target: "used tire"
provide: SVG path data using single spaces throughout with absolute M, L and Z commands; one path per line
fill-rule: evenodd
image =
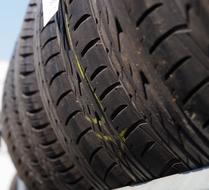
M 65 142 L 68 152 L 74 152 L 74 161 L 95 189 L 110 189 L 123 186 L 132 183 L 135 179 L 125 167 L 123 168 L 120 162 L 118 162 L 118 157 L 114 156 L 107 148 L 99 131 L 95 133 L 94 128 L 99 127 L 99 116 L 95 110 L 88 111 L 88 106 L 91 110 L 91 96 L 89 100 L 89 103 L 83 102 L 83 97 L 88 97 L 88 91 L 85 92 L 81 83 L 78 83 L 79 75 L 70 69 L 70 66 L 68 62 L 68 55 L 65 51 L 66 45 L 62 40 L 67 38 L 61 35 L 59 25 L 61 15 L 57 14 L 57 20 L 51 20 L 44 28 L 42 24 L 42 18 L 40 17 L 39 27 L 37 30 L 37 36 L 40 41 L 37 45 L 38 52 L 36 57 L 40 56 L 36 63 L 36 69 L 39 86 L 44 105 L 53 127 L 57 134 L 57 135 L 61 142 Z
M 203 48 L 196 43 L 195 34 L 188 26 L 187 20 L 180 10 L 176 1 L 139 1 L 133 0 L 129 2 L 123 1 L 67 1 L 63 1 L 62 9 L 64 26 L 66 30 L 62 35 L 68 37 L 68 48 L 66 52 L 69 56 L 69 63 L 77 75 L 77 83 L 82 85 L 81 89 L 89 89 L 88 98 L 84 95 L 82 99 L 87 105 L 88 99 L 94 100 L 92 104 L 93 110 L 99 110 L 106 124 L 102 126 L 104 131 L 108 131 L 108 133 L 101 132 L 104 141 L 117 144 L 121 154 L 120 163 L 130 171 L 140 181 L 146 181 L 155 178 L 169 175 L 208 165 L 208 137 L 207 133 L 208 117 L 208 103 L 207 99 L 208 89 L 208 58 Z M 198 32 L 204 32 L 200 28 Z M 116 151 L 115 156 L 119 156 Z
M 14 82 L 14 68 L 15 56 L 13 56 L 12 60 L 11 60 L 6 80 L 4 90 L 3 100 L 2 117 L 3 126 L 2 133 L 3 137 L 7 144 L 10 155 L 13 161 L 18 172 L 18 174 L 25 182 L 28 188 L 33 189 L 31 190 L 39 189 L 39 185 L 41 185 L 40 181 L 36 178 L 35 178 L 33 173 L 31 172 L 31 168 L 25 163 L 28 163 L 28 153 L 25 153 L 31 151 L 25 135 L 22 129 L 22 127 L 21 123 L 19 119 L 16 102 Z M 13 53 L 16 54 L 16 52 Z M 35 162 L 34 165 L 35 167 Z
M 146 167 L 150 168 L 150 172 L 156 177 L 162 176 L 208 165 L 208 135 L 207 131 L 208 111 L 207 91 L 208 83 L 208 56 L 202 47 L 197 43 L 193 30 L 188 27 L 187 21 L 177 5 L 176 1 L 137 1 L 133 0 L 128 3 L 125 0 L 119 3 L 115 1 L 108 2 L 102 1 L 93 4 L 93 10 L 95 10 L 95 17 L 103 19 L 98 24 L 100 34 L 105 42 L 107 34 L 112 34 L 114 42 L 103 45 L 112 53 L 109 54 L 114 66 L 118 69 L 119 76 L 124 80 L 127 78 L 127 82 L 123 82 L 124 86 L 131 95 L 133 103 L 140 109 L 148 124 L 146 128 L 137 125 L 128 135 L 126 139 L 126 144 L 132 155 Z M 152 134 L 149 145 L 144 154 L 140 154 L 141 149 L 143 132 Z M 119 57 L 119 64 L 116 65 L 115 57 Z M 115 26 L 115 32 L 110 32 L 109 31 Z M 203 32 L 200 27 L 199 32 Z M 164 147 L 166 152 L 161 148 Z
M 39 188 L 52 190 L 55 189 L 85 189 L 87 190 L 91 188 L 86 181 L 80 172 L 73 163 L 71 158 L 66 153 L 62 147 L 50 125 L 50 123 L 44 109 L 40 95 L 35 73 L 34 63 L 35 59 L 34 54 L 34 48 L 33 43 L 35 39 L 34 32 L 36 20 L 37 10 L 40 6 L 40 3 L 37 1 L 33 1 L 33 7 L 36 7 L 36 11 L 31 15 L 31 11 L 27 11 L 30 13 L 28 17 L 26 17 L 23 30 L 21 33 L 21 38 L 19 44 L 18 51 L 18 55 L 17 62 L 15 66 L 15 82 L 16 92 L 18 104 L 18 109 L 22 119 L 23 119 L 23 126 L 26 133 L 26 137 L 31 141 L 31 146 L 33 149 L 38 161 L 41 165 L 45 172 L 45 176 L 42 176 L 43 182 L 45 182 L 44 179 L 48 179 L 48 181 L 43 187 L 43 185 Z M 37 173 L 41 173 L 40 171 Z
M 86 190 L 99 189 L 111 189 L 135 183 L 145 182 L 157 178 L 209 165 L 209 115 L 208 111 L 209 77 L 208 55 L 209 31 L 207 24 L 209 17 L 209 9 L 207 1 L 177 0 L 148 0 L 144 1 L 132 0 L 128 1 L 80 0 L 62 0 L 57 14 L 44 27 L 41 3 L 38 3 L 38 12 L 37 17 L 31 16 L 31 9 L 37 9 L 36 4 L 32 0 L 29 6 L 28 16 L 25 20 L 15 56 L 11 64 L 5 89 L 4 100 L 4 134 L 14 161 L 19 169 L 19 174 L 32 189 L 36 186 L 43 189 L 82 189 Z M 32 174 L 36 177 L 31 180 Z
M 108 144 L 117 144 L 117 148 L 121 151 L 113 151 L 115 156 L 119 158 L 120 163 L 130 171 L 132 175 L 136 177 L 137 181 L 147 181 L 151 179 L 187 170 L 189 167 L 179 159 L 175 152 L 172 152 L 165 142 L 164 144 L 152 127 L 149 122 L 149 113 L 142 110 L 142 104 L 137 93 L 136 85 L 134 82 L 132 76 L 138 74 L 142 79 L 135 82 L 143 85 L 147 82 L 143 72 L 132 69 L 131 62 L 135 61 L 135 56 L 128 52 L 123 52 L 129 49 L 132 44 L 125 40 L 126 49 L 120 40 L 123 36 L 123 29 L 109 2 L 101 1 L 96 2 L 92 1 L 81 1 L 64 1 L 62 10 L 64 17 L 63 19 L 66 27 L 66 33 L 71 51 L 69 64 L 71 64 L 74 69 L 78 74 L 81 82 L 85 88 L 89 90 L 89 96 L 94 101 L 93 110 L 98 110 L 105 122 L 102 127 L 101 137 L 108 136 L 108 140 L 102 139 Z M 119 9 L 121 17 L 126 21 L 124 14 L 126 9 Z M 139 94 L 146 98 L 147 94 L 143 92 L 145 87 L 141 87 Z M 130 58 L 132 61 L 123 63 L 124 57 Z M 82 101 L 87 102 L 87 98 L 84 97 Z M 106 135 L 104 131 L 109 131 Z M 148 105 L 144 102 L 146 108 Z M 132 52 L 136 52 L 135 48 Z

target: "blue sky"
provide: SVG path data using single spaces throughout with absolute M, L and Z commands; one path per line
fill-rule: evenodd
M 27 0 L 5 0 L 1 2 L 0 13 L 0 60 L 8 61 L 10 58 L 16 40 L 21 28 L 22 23 L 25 13 L 27 5 L 29 1 Z

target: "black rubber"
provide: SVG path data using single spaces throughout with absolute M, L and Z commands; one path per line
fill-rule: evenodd
M 110 29 L 111 31 L 100 30 L 99 26 L 107 24 L 102 14 L 105 7 L 101 4 L 98 9 L 98 17 L 92 10 L 91 1 L 76 0 L 66 4 L 67 10 L 62 10 L 69 16 L 65 21 L 69 19 L 69 23 L 65 23 L 67 27 L 67 33 L 70 46 L 72 51 L 71 60 L 73 60 L 72 67 L 76 70 L 85 87 L 90 90 L 90 97 L 96 101 L 92 110 L 99 110 L 105 122 L 102 127 L 104 131 L 109 131 L 109 135 L 112 139 L 113 143 L 118 145 L 119 152 L 114 152 L 115 156 L 119 157 L 120 163 L 130 171 L 133 176 L 136 176 L 137 181 L 146 181 L 161 176 L 176 173 L 175 168 L 168 168 L 170 165 L 175 163 L 179 165 L 179 171 L 185 171 L 186 167 L 168 148 L 157 136 L 154 131 L 149 125 L 145 117 L 140 110 L 131 99 L 132 95 L 128 88 L 133 88 L 132 84 L 126 77 L 122 75 L 122 70 L 116 70 L 119 63 L 119 57 L 115 56 L 113 61 L 109 58 L 116 50 L 121 51 L 121 47 L 117 41 L 122 30 L 120 24 L 116 18 L 110 23 L 110 27 L 104 26 L 106 30 Z M 114 46 L 117 42 L 117 47 L 105 47 L 106 44 Z M 82 101 L 86 101 L 85 96 Z M 130 79 L 130 71 L 129 76 Z
M 208 92 L 202 92 L 201 99 L 194 100 L 196 95 L 201 91 L 207 90 L 207 67 L 208 57 L 196 41 L 197 40 L 192 30 L 188 28 L 187 21 L 175 1 L 137 1 L 133 0 L 128 3 L 125 1 L 118 3 L 115 0 L 110 3 L 100 2 L 93 4 L 96 13 L 95 17 L 104 19 L 97 24 L 104 41 L 107 34 L 112 34 L 112 38 L 117 40 L 109 46 L 110 42 L 105 44 L 106 49 L 109 49 L 109 54 L 114 66 L 124 81 L 127 77 L 127 81 L 123 83 L 132 98 L 132 102 L 144 115 L 148 124 L 146 128 L 137 127 L 128 134 L 126 142 L 129 149 L 136 158 L 140 160 L 139 153 L 141 149 L 140 135 L 144 129 L 150 134 L 151 130 L 160 139 L 161 143 L 174 157 L 170 160 L 167 152 L 166 155 L 160 148 L 155 145 L 156 140 L 151 140 L 147 149 L 145 156 L 147 155 L 144 165 L 151 166 L 151 172 L 157 177 L 177 172 L 181 172 L 187 169 L 200 167 L 208 165 L 208 141 L 207 128 L 203 129 L 204 123 L 207 119 L 207 99 L 202 96 Z M 119 58 L 119 65 L 116 64 L 115 57 Z M 114 24 L 116 33 L 113 31 L 108 33 L 108 31 L 114 28 Z M 165 156 L 164 162 L 160 160 Z M 117 34 L 115 39 L 113 33 Z M 106 12 L 105 7 L 107 7 L 108 13 Z M 109 21 L 107 21 L 107 15 L 108 14 Z M 150 165 L 155 162 L 155 166 Z M 105 20 L 108 25 L 105 25 Z
M 208 58 L 209 30 L 208 26 L 209 12 L 209 6 L 206 1 L 186 0 L 148 0 L 144 1 L 132 0 L 111 1 L 99 0 L 61 0 L 58 13 L 49 21 L 47 25 L 43 27 L 43 14 L 41 4 L 32 2 L 29 7 L 36 7 L 37 12 L 36 17 L 29 11 L 26 17 L 15 57 L 11 64 L 5 88 L 4 99 L 4 137 L 8 143 L 10 152 L 18 168 L 20 177 L 25 180 L 28 187 L 44 187 L 41 189 L 80 189 L 89 190 L 96 189 L 100 190 L 120 187 L 135 183 L 145 182 L 157 178 L 209 165 L 209 115 L 208 111 L 209 77 Z M 31 179 L 34 174 L 35 178 Z
M 151 117 L 149 118 L 150 122 L 158 135 L 168 146 L 173 153 L 179 156 L 184 163 L 191 168 L 201 167 L 208 164 L 208 145 L 207 122 L 208 115 L 207 112 L 207 98 L 203 97 L 207 94 L 208 74 L 208 56 L 199 45 L 196 41 L 195 33 L 188 25 L 187 20 L 178 8 L 176 1 L 148 1 L 140 3 L 134 0 L 128 5 L 124 6 L 124 14 L 126 8 L 127 23 L 123 22 L 122 18 L 119 18 L 121 27 L 125 29 L 124 34 L 130 38 L 130 45 L 133 41 L 133 47 L 137 49 L 140 53 L 135 55 L 136 59 L 132 64 L 133 70 L 144 73 L 144 77 L 146 78 L 144 88 L 147 95 L 145 99 L 146 108 L 150 113 Z M 154 116 L 160 125 L 152 124 Z M 139 80 L 135 74 L 135 81 Z M 134 50 L 130 46 L 130 51 Z M 182 153 L 186 157 L 182 158 Z M 120 17 L 118 13 L 114 12 Z M 208 37 L 204 39 L 207 41 Z
M 34 48 L 33 43 L 35 39 L 34 34 L 34 30 L 36 19 L 37 11 L 32 15 L 28 16 L 25 20 L 24 28 L 21 34 L 21 39 L 20 39 L 18 63 L 16 64 L 15 81 L 16 91 L 19 109 L 22 117 L 24 120 L 23 126 L 26 132 L 27 138 L 31 140 L 34 151 L 36 156 L 46 172 L 46 176 L 51 180 L 43 189 L 69 189 L 73 190 L 76 189 L 91 189 L 91 188 L 73 163 L 71 158 L 66 153 L 62 147 L 50 125 L 50 123 L 43 107 L 36 79 L 34 64 L 35 57 L 34 56 Z M 40 7 L 39 2 L 36 6 L 36 10 Z
M 3 115 L 5 115 L 4 124 L 4 131 L 6 131 L 5 138 L 9 147 L 11 147 L 10 153 L 11 153 L 16 166 L 21 178 L 25 180 L 28 187 L 35 189 L 55 189 L 52 182 L 48 177 L 43 167 L 41 166 L 40 159 L 35 153 L 35 147 L 27 133 L 27 129 L 25 128 L 27 118 L 22 117 L 22 110 L 20 109 L 17 94 L 16 95 L 17 90 L 15 73 L 17 72 L 17 67 L 19 63 L 22 59 L 30 56 L 27 51 L 21 51 L 22 45 L 28 50 L 29 48 L 27 43 L 21 45 L 21 40 L 27 41 L 30 37 L 29 33 L 31 32 L 28 22 L 29 24 L 33 19 L 33 17 L 36 13 L 36 1 L 30 1 L 25 18 L 22 30 L 23 30 L 17 45 L 17 50 L 13 53 L 15 53 L 15 58 L 11 61 L 10 70 L 8 75 L 8 79 L 10 84 L 5 86 L 5 97 L 4 102 Z M 22 34 L 25 33 L 25 35 Z
M 208 142 L 207 127 L 208 121 L 207 104 L 207 89 L 208 79 L 207 68 L 208 58 L 204 50 L 196 41 L 195 35 L 188 26 L 185 16 L 181 11 L 176 1 L 158 1 L 154 0 L 140 1 L 133 0 L 129 2 L 125 1 L 91 1 L 79 0 L 69 1 L 65 0 L 62 9 L 66 32 L 62 35 L 68 37 L 68 43 L 69 47 L 66 51 L 69 57 L 69 64 L 75 75 L 73 79 L 80 85 L 81 98 L 85 105 L 88 104 L 88 99 L 92 100 L 91 110 L 100 110 L 100 120 L 104 120 L 103 130 L 110 132 L 103 135 L 103 141 L 114 141 L 120 150 L 120 154 L 114 153 L 117 158 L 121 154 L 120 163 L 130 171 L 140 181 L 147 181 L 151 179 L 185 171 L 190 169 L 208 165 Z M 82 89 L 89 90 L 88 94 L 83 95 Z M 63 78 L 59 80 L 65 81 Z
M 67 56 L 64 50 L 66 44 L 62 42 L 62 35 L 61 35 L 57 24 L 57 20 L 61 22 L 60 17 L 62 16 L 58 14 L 56 20 L 51 20 L 43 29 L 42 22 L 42 18 L 40 21 L 37 36 L 40 32 L 40 44 L 36 44 L 39 50 L 36 57 L 40 55 L 39 60 L 36 61 L 36 69 L 39 86 L 44 105 L 46 110 L 50 110 L 47 113 L 60 141 L 65 142 L 68 153 L 74 152 L 74 160 L 79 168 L 84 174 L 95 189 L 110 189 L 126 185 L 132 183 L 133 180 L 127 172 L 125 167 L 123 168 L 118 160 L 118 158 L 109 151 L 99 133 L 94 133 L 94 128 L 100 127 L 95 119 L 99 113 L 93 112 L 94 110 L 90 111 L 91 107 L 91 102 L 84 104 L 81 97 L 88 97 L 88 95 L 80 94 L 81 93 L 89 93 L 82 88 L 82 84 L 77 82 L 79 75 L 71 72 Z
M 25 182 L 28 188 L 33 189 L 38 189 L 41 184 L 38 178 L 34 177 L 34 173 L 32 172 L 30 167 L 26 164 L 24 163 L 29 163 L 28 158 L 27 152 L 31 151 L 30 150 L 30 146 L 29 146 L 25 135 L 22 129 L 22 125 L 19 119 L 16 102 L 14 82 L 14 68 L 15 56 L 13 56 L 12 60 L 11 60 L 5 84 L 3 99 L 2 117 L 3 127 L 2 135 L 7 144 L 9 152 L 11 156 L 19 175 Z M 37 165 L 37 163 L 33 163 L 33 166 Z
M 92 189 L 78 170 L 71 160 L 72 160 L 65 152 L 58 141 L 51 127 L 42 105 L 42 101 L 39 94 L 34 67 L 34 55 L 33 50 L 35 18 L 37 7 L 36 1 L 31 1 L 27 11 L 19 41 L 18 40 L 17 50 L 10 66 L 11 68 L 8 75 L 8 81 L 5 86 L 3 115 L 4 125 L 3 135 L 6 141 L 20 177 L 25 181 L 29 189 L 47 189 L 51 190 L 60 189 L 85 189 L 87 190 Z

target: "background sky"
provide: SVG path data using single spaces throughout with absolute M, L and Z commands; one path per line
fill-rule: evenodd
M 12 53 L 13 47 L 21 28 L 23 17 L 24 17 L 26 8 L 29 1 L 27 0 L 6 0 L 1 2 L 0 13 L 0 60 L 4 61 L 8 61 L 9 60 Z
M 2 90 L 8 66 L 8 63 L 10 59 L 13 49 L 15 43 L 20 31 L 28 2 L 28 0 L 4 0 L 6 1 L 1 1 L 0 14 L 0 110 L 1 108 Z M 4 143 L 3 144 L 0 148 L 0 190 L 9 190 L 9 187 L 12 179 L 15 174 L 16 173 L 13 165 L 8 155 L 6 147 Z

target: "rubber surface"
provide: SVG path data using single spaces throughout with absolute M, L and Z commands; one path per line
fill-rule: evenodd
M 48 175 L 52 178 L 52 184 L 58 189 L 88 189 L 90 188 L 87 183 L 83 177 L 72 162 L 70 157 L 66 153 L 63 149 L 55 134 L 54 133 L 43 107 L 41 98 L 39 92 L 38 86 L 36 81 L 36 77 L 34 67 L 34 55 L 33 51 L 29 53 L 28 49 L 21 48 L 19 49 L 33 57 L 28 63 L 28 60 L 23 57 L 23 61 L 19 63 L 19 72 L 17 72 L 17 82 L 19 82 L 19 95 L 19 99 L 23 104 L 23 109 L 26 113 L 24 117 L 28 118 L 29 122 L 26 127 L 27 128 L 31 129 L 28 134 L 28 137 L 33 137 L 35 143 L 39 150 L 37 155 L 42 162 Z M 31 35 L 31 39 L 30 46 L 33 50 L 33 35 Z M 27 42 L 23 40 L 22 47 L 26 47 L 25 46 Z M 35 26 L 35 19 L 32 24 Z M 49 190 L 53 188 L 48 186 Z M 34 32 L 34 27 L 32 31 Z
M 21 176 L 29 187 L 42 183 L 42 189 L 82 189 L 87 190 L 98 189 L 111 189 L 136 183 L 145 182 L 153 179 L 178 173 L 205 166 L 209 164 L 209 156 L 208 149 L 209 137 L 208 133 L 209 117 L 208 87 L 209 77 L 208 59 L 209 30 L 207 23 L 209 16 L 209 9 L 207 1 L 177 0 L 115 1 L 93 0 L 61 0 L 58 12 L 44 28 L 43 23 L 42 3 L 31 2 L 25 19 L 15 55 L 11 64 L 5 89 L 4 100 L 4 135 L 9 145 L 11 153 Z M 31 175 L 35 175 L 35 179 L 30 182 Z M 23 154 L 23 158 L 17 159 Z
M 4 101 L 2 112 L 2 118 L 4 127 L 3 128 L 2 134 L 7 144 L 9 152 L 16 167 L 18 171 L 18 175 L 24 180 L 28 188 L 33 189 L 39 189 L 38 187 L 40 184 L 39 180 L 34 178 L 33 174 L 30 167 L 24 163 L 28 162 L 28 158 L 26 158 L 26 151 L 29 152 L 30 148 L 27 143 L 25 137 L 25 135 L 22 131 L 20 134 L 20 127 L 22 127 L 20 122 L 18 118 L 18 113 L 15 101 L 16 101 L 14 85 L 14 65 L 15 57 L 13 57 L 10 63 L 9 71 L 8 71 L 3 98 L 3 103 Z
M 61 142 L 65 141 L 69 152 L 74 151 L 75 158 L 74 159 L 80 169 L 96 189 L 107 189 L 126 185 L 132 182 L 131 177 L 124 172 L 127 168 L 122 168 L 116 156 L 115 159 L 106 147 L 99 133 L 95 133 L 93 129 L 98 125 L 95 118 L 93 123 L 92 121 L 95 116 L 96 112 L 88 112 L 87 107 L 90 109 L 91 104 L 84 104 L 82 99 L 83 95 L 79 93 L 79 89 L 81 89 L 82 84 L 78 84 L 77 79 L 78 75 L 72 73 L 69 69 L 67 54 L 63 51 L 64 45 L 62 42 L 56 22 L 52 20 L 43 30 L 40 23 L 40 32 L 40 44 L 36 47 L 41 47 L 40 52 L 41 57 L 36 62 L 41 64 L 36 65 L 39 84 L 39 88 L 41 89 L 41 93 L 44 100 L 45 109 L 50 111 L 48 113 L 50 121 L 54 123 L 53 128 L 57 131 L 57 135 Z M 58 14 L 58 19 L 60 18 Z
M 12 83 L 13 88 L 12 92 L 15 99 L 13 104 L 9 107 L 14 110 L 18 117 L 11 116 L 16 125 L 20 125 L 20 128 L 15 129 L 15 133 L 20 134 L 15 137 L 21 144 L 27 148 L 24 163 L 23 165 L 29 168 L 26 174 L 30 172 L 33 177 L 39 179 L 39 183 L 35 189 L 72 189 L 91 189 L 88 184 L 72 162 L 69 156 L 65 152 L 53 131 L 44 110 L 36 81 L 36 77 L 34 67 L 34 48 L 33 44 L 34 40 L 34 29 L 37 12 L 36 14 L 37 7 L 41 7 L 34 0 L 29 5 L 18 44 L 14 68 L 9 80 L 13 80 Z M 32 180 L 25 179 L 24 175 L 20 175 L 26 182 L 30 188 L 31 183 Z M 5 103 L 11 105 L 10 97 L 4 95 L 9 99 L 4 101 Z M 23 169 L 16 163 L 17 169 L 21 174 Z M 7 138 L 8 146 L 12 146 L 14 139 L 10 141 Z M 11 152 L 15 160 L 18 159 L 18 154 Z M 9 111 L 4 110 L 6 117 L 8 117 Z M 18 151 L 22 147 L 17 147 Z M 7 85 L 4 89 L 8 89 Z M 21 160 L 17 162 L 22 162 Z
M 128 170 L 141 181 L 145 181 L 155 178 L 181 172 L 208 164 L 208 140 L 206 132 L 207 127 L 207 87 L 208 81 L 207 66 L 208 58 L 203 50 L 196 42 L 195 36 L 188 25 L 184 15 L 180 11 L 178 4 L 174 1 L 132 1 L 128 3 L 115 1 L 89 1 L 75 0 L 73 1 L 64 1 L 62 10 L 65 14 L 63 18 L 66 28 L 66 33 L 68 37 L 70 64 L 79 75 L 77 82 L 90 91 L 97 104 L 94 108 L 99 108 L 105 121 L 104 128 L 111 133 L 104 141 L 111 141 L 116 138 L 114 142 L 122 152 L 121 162 L 125 159 L 128 163 Z M 88 98 L 83 98 L 86 104 Z M 108 135 L 104 133 L 103 137 Z

